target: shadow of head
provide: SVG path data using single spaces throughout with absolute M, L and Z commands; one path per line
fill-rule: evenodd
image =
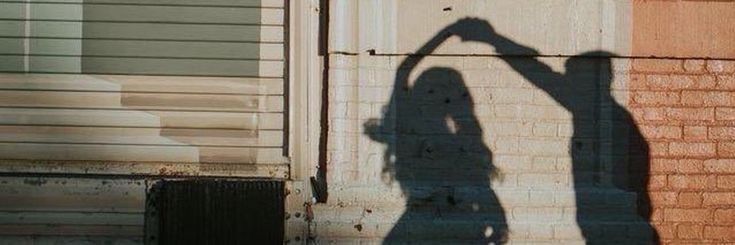
M 423 118 L 429 120 L 435 119 L 439 120 L 444 119 L 459 119 L 459 117 L 467 117 L 472 116 L 473 101 L 463 78 L 460 72 L 454 69 L 445 67 L 432 67 L 421 73 L 416 79 L 409 93 L 409 106 L 413 105 L 417 106 Z M 403 110 L 411 110 L 404 106 Z
M 591 71 L 599 72 L 600 80 L 603 89 L 609 88 L 613 80 L 613 74 L 611 57 L 617 56 L 613 53 L 604 51 L 589 51 L 571 57 L 565 62 L 566 76 L 583 73 Z

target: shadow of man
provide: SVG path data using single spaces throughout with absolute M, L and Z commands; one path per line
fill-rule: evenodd
M 495 32 L 488 21 L 472 18 L 459 20 L 449 31 L 461 37 L 463 41 L 473 41 L 485 43 L 493 46 L 501 59 L 535 86 L 541 89 L 572 114 L 573 122 L 573 135 L 570 140 L 572 163 L 573 182 L 577 207 L 576 219 L 588 244 L 610 242 L 609 236 L 623 236 L 628 234 L 609 235 L 605 238 L 603 228 L 599 227 L 601 214 L 609 211 L 602 207 L 592 205 L 608 198 L 600 190 L 606 187 L 617 188 L 637 194 L 636 206 L 638 215 L 645 220 L 639 223 L 639 229 L 628 229 L 629 233 L 636 236 L 644 243 L 656 243 L 657 235 L 650 225 L 651 211 L 649 196 L 646 189 L 648 183 L 649 157 L 649 148 L 629 112 L 614 100 L 611 91 L 613 76 L 611 60 L 615 55 L 604 51 L 587 52 L 569 58 L 565 63 L 566 73 L 562 74 L 554 71 L 548 66 L 535 58 L 539 53 L 534 49 L 517 43 Z
M 490 184 L 491 178 L 497 174 L 492 162 L 492 154 L 482 139 L 482 130 L 474 113 L 473 100 L 461 74 L 452 68 L 432 67 L 422 72 L 410 87 L 409 76 L 423 58 L 423 55 L 413 55 L 406 58 L 399 67 L 395 77 L 393 93 L 381 119 L 372 119 L 365 123 L 366 134 L 372 139 L 387 145 L 384 155 L 385 163 L 382 174 L 398 183 L 407 200 L 406 209 L 385 239 L 386 243 L 418 242 L 423 241 L 456 243 L 461 242 L 503 243 L 506 239 L 507 227 L 505 214 Z M 418 50 L 416 54 L 431 54 L 449 35 L 444 29 Z

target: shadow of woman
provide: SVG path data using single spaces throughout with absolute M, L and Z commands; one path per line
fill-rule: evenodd
M 381 119 L 372 119 L 365 123 L 366 134 L 372 139 L 387 145 L 384 155 L 385 163 L 382 174 L 398 183 L 407 201 L 405 211 L 385 239 L 385 243 L 426 241 L 439 242 L 503 243 L 507 238 L 507 225 L 504 211 L 491 187 L 490 179 L 498 174 L 492 163 L 492 154 L 482 140 L 483 132 L 474 113 L 473 100 L 461 74 L 452 68 L 432 67 L 422 72 L 415 81 L 413 86 L 409 86 L 409 76 L 423 58 L 423 54 L 429 54 L 449 36 L 446 30 L 436 35 L 413 55 L 406 58 L 399 67 L 396 76 L 391 100 Z

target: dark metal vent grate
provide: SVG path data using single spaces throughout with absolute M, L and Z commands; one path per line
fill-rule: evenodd
M 146 244 L 282 244 L 284 232 L 284 189 L 283 182 L 273 181 L 252 181 L 208 180 L 190 180 L 160 181 L 151 188 L 147 196 L 146 221 Z

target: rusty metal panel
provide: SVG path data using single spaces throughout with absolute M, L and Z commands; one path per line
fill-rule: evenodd
M 284 233 L 284 199 L 285 195 L 283 182 L 275 181 L 243 181 L 207 179 L 196 179 L 192 180 L 163 180 L 152 186 L 147 196 L 146 221 L 146 244 L 245 244 L 249 243 L 264 244 L 282 244 Z

